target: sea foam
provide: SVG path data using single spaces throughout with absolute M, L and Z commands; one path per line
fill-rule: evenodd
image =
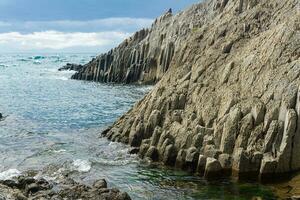
M 21 172 L 16 169 L 9 169 L 0 173 L 0 180 L 8 180 L 21 175 Z

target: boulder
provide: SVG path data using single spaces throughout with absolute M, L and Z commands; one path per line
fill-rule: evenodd
M 213 158 L 207 158 L 206 163 L 204 177 L 209 178 L 215 178 L 220 176 L 221 174 L 222 176 L 222 168 L 220 163 L 217 159 Z
M 67 63 L 66 65 L 58 69 L 60 71 L 72 70 L 73 71 L 80 71 L 84 66 L 79 64 L 75 64 Z

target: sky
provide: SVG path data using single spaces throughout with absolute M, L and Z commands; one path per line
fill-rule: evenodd
M 106 51 L 115 46 L 136 31 L 142 28 L 150 26 L 155 18 L 172 8 L 175 13 L 195 3 L 197 3 L 201 0 L 0 0 L 0 53 L 20 53 L 25 52 L 44 53 L 48 52 L 59 53 L 63 52 L 90 53 L 100 53 Z

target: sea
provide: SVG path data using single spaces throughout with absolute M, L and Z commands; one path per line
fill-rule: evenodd
M 58 71 L 58 69 L 68 63 L 84 64 L 91 60 L 97 54 L 4 54 L 0 55 L 0 112 L 4 116 L 0 123 L 0 180 L 10 179 L 30 170 L 38 170 L 45 179 L 55 182 L 58 176 L 64 173 L 69 173 L 76 181 L 91 184 L 96 180 L 104 178 L 108 181 L 109 187 L 116 187 L 126 192 L 134 199 L 142 200 L 147 199 L 151 200 L 218 199 L 250 200 L 255 199 L 276 199 L 272 188 L 255 182 L 238 182 L 232 179 L 222 179 L 211 181 L 206 180 L 198 176 L 174 169 L 152 164 L 128 153 L 130 147 L 123 144 L 111 142 L 100 136 L 102 131 L 125 113 L 140 99 L 151 90 L 152 86 L 106 84 L 74 80 L 70 79 L 74 71 Z

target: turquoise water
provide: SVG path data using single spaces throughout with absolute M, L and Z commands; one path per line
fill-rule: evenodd
M 5 179 L 19 174 L 27 170 L 43 170 L 40 175 L 55 182 L 56 177 L 65 172 L 71 172 L 72 176 L 79 181 L 90 183 L 97 179 L 106 178 L 111 186 L 115 186 L 129 193 L 133 199 L 251 199 L 256 196 L 265 199 L 275 199 L 270 189 L 264 186 L 254 183 L 239 183 L 229 180 L 221 180 L 209 182 L 199 177 L 179 171 L 152 166 L 139 160 L 136 156 L 128 154 L 128 146 L 122 144 L 109 142 L 104 138 L 99 137 L 100 132 L 133 106 L 135 102 L 152 88 L 148 86 L 135 86 L 113 85 L 70 80 L 69 78 L 73 72 L 60 72 L 56 70 L 68 62 L 85 64 L 95 55 L 82 54 L 42 55 L 31 55 L 27 54 L 17 55 L 0 55 L 0 110 L 6 118 L 0 122 L 0 179 Z

